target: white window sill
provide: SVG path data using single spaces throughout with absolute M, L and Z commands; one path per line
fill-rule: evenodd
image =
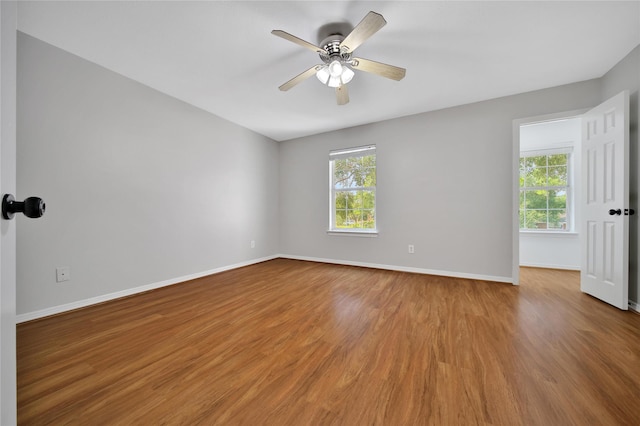
M 370 238 L 374 238 L 378 236 L 378 230 L 360 230 L 356 231 L 352 230 L 327 230 L 327 234 L 331 236 L 350 236 Z

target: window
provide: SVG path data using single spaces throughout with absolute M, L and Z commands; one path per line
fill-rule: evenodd
M 556 150 L 525 152 L 521 153 L 520 162 L 520 196 L 519 217 L 521 230 L 541 230 L 568 231 L 572 228 L 569 219 L 571 215 L 571 204 L 570 169 L 571 149 Z
M 330 202 L 330 231 L 375 232 L 376 228 L 376 149 L 374 145 L 330 152 L 330 175 L 331 179 Z

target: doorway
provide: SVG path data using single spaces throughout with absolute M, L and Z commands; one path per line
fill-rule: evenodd
M 582 210 L 576 214 L 581 236 L 579 240 L 580 254 L 580 290 L 622 310 L 628 310 L 629 232 L 629 217 L 635 213 L 629 206 L 629 91 L 625 90 L 596 106 L 578 117 L 579 113 L 561 114 L 540 119 L 514 120 L 513 183 L 514 187 L 513 200 L 516 211 L 529 209 L 525 199 L 521 201 L 523 191 L 541 189 L 527 187 L 527 180 L 536 181 L 535 173 L 529 178 L 527 167 L 537 168 L 551 167 L 551 162 L 529 165 L 522 162 L 523 131 L 527 124 L 540 123 L 575 117 L 582 120 L 578 151 L 584 158 L 575 162 L 582 170 L 578 184 L 584 186 L 583 190 L 575 190 L 575 205 Z M 521 218 L 520 214 L 513 224 L 513 262 L 514 284 L 519 284 L 519 267 L 522 254 L 520 240 L 521 228 L 536 228 Z M 551 223 L 557 229 L 558 223 L 548 220 L 547 225 Z M 532 154 L 544 159 L 541 152 Z M 566 194 L 571 188 L 561 188 Z M 548 193 L 559 188 L 541 188 L 549 189 Z M 525 176 L 524 181 L 520 180 L 522 172 Z
M 574 117 L 556 120 L 523 124 L 520 126 L 519 233 L 520 266 L 525 266 L 580 271 L 580 243 L 579 238 L 581 179 L 581 118 Z
M 581 162 L 581 116 L 586 110 L 579 110 L 513 120 L 513 202 L 514 210 L 513 233 L 513 284 L 518 285 L 520 281 L 520 266 L 528 266 L 572 270 L 580 270 L 579 222 L 580 218 L 579 207 Z M 528 170 L 529 179 L 528 187 L 521 188 L 521 168 Z M 526 207 L 521 211 L 521 205 Z

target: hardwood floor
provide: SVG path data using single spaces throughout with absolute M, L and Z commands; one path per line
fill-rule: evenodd
M 266 262 L 18 326 L 18 421 L 24 425 L 54 424 L 113 425 L 162 424 L 325 425 L 640 425 L 640 315 L 616 309 L 579 292 L 579 276 L 576 272 L 522 268 L 521 286 L 280 259 Z

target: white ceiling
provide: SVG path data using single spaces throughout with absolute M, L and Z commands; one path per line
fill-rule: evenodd
M 640 43 L 640 1 L 499 2 L 415 1 L 198 1 L 39 2 L 22 1 L 18 10 L 18 30 L 278 141 L 589 79 L 601 76 Z M 278 91 L 278 86 L 320 61 L 313 52 L 270 34 L 272 29 L 280 29 L 317 44 L 317 30 L 324 24 L 346 20 L 355 26 L 370 9 L 383 15 L 388 24 L 356 50 L 357 56 L 407 68 L 406 78 L 399 82 L 358 71 L 349 86 L 351 103 L 338 107 L 333 91 L 312 77 L 287 92 Z

